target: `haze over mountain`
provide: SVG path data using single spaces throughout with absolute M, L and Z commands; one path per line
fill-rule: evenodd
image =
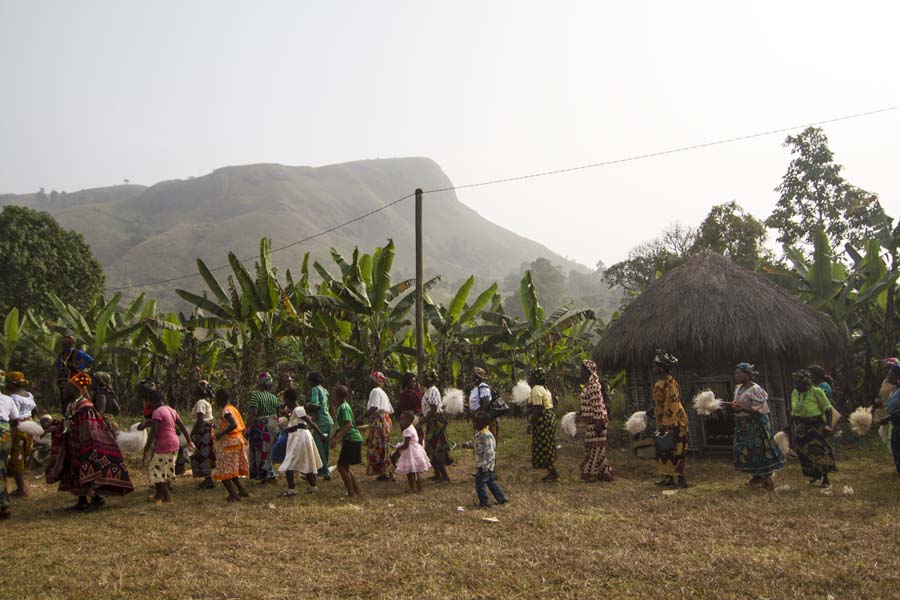
M 50 212 L 64 227 L 81 232 L 105 268 L 108 287 L 136 285 L 195 272 L 195 257 L 201 257 L 211 268 L 226 263 L 229 249 L 243 258 L 256 254 L 260 237 L 271 237 L 274 248 L 311 236 L 376 209 L 412 192 L 415 188 L 438 189 L 453 186 L 449 178 L 434 161 L 426 158 L 396 158 L 359 161 L 316 168 L 267 164 L 224 167 L 202 177 L 161 182 L 149 187 L 127 184 L 68 193 L 58 192 L 0 196 L 0 204 L 18 204 Z M 460 202 L 453 191 L 425 195 L 424 244 L 426 277 L 441 273 L 447 286 L 475 274 L 480 288 L 503 278 L 526 263 L 543 256 L 566 271 L 578 266 L 541 245 L 490 222 Z M 414 274 L 414 200 L 410 198 L 364 219 L 275 254 L 272 260 L 282 273 L 287 267 L 298 272 L 305 250 L 326 265 L 332 264 L 327 252 L 331 246 L 349 254 L 355 244 L 366 252 L 392 238 L 396 243 L 395 280 Z M 163 301 L 174 299 L 173 288 L 202 289 L 202 279 L 198 278 L 128 290 L 128 297 L 143 291 Z M 217 273 L 223 281 L 228 270 Z

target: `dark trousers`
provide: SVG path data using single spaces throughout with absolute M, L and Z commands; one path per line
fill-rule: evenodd
M 900 474 L 900 418 L 894 417 L 892 420 L 892 429 L 891 433 L 890 444 L 897 472 Z
M 485 506 L 489 505 L 489 501 L 487 489 L 489 489 L 498 504 L 502 504 L 508 501 L 499 485 L 495 480 L 493 471 L 488 471 L 479 467 L 475 476 L 475 485 L 476 493 L 478 497 L 480 506 Z

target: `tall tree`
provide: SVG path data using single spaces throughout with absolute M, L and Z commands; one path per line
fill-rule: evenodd
M 82 310 L 87 309 L 102 291 L 105 273 L 81 234 L 63 229 L 48 213 L 17 206 L 5 206 L 0 214 L 0 281 L 5 282 L 0 288 L 0 314 L 6 315 L 14 306 L 23 312 L 32 307 L 46 314 L 55 314 L 50 296 L 54 294 Z
M 780 194 L 776 207 L 765 223 L 768 227 L 778 230 L 778 241 L 785 245 L 802 244 L 808 255 L 813 249 L 815 232 L 821 223 L 832 249 L 842 248 L 847 242 L 861 247 L 865 239 L 873 234 L 872 223 L 884 212 L 876 195 L 849 184 L 841 175 L 843 167 L 835 162 L 823 129 L 810 127 L 795 136 L 787 136 L 784 146 L 789 148 L 793 158 L 779 186 L 774 189 Z
M 734 201 L 714 206 L 701 224 L 691 248 L 691 254 L 709 250 L 727 256 L 740 265 L 753 270 L 768 253 L 763 247 L 767 231 L 765 225 L 746 211 Z
M 612 286 L 620 287 L 630 294 L 635 295 L 641 292 L 661 275 L 684 263 L 689 256 L 696 237 L 695 229 L 675 223 L 664 230 L 661 236 L 632 248 L 625 259 L 609 267 L 604 274 L 604 280 Z
M 551 311 L 565 304 L 568 296 L 568 288 L 567 275 L 561 269 L 546 258 L 540 257 L 527 265 L 523 264 L 523 270 L 530 271 L 540 296 L 540 302 Z M 508 289 L 515 290 L 511 296 L 507 299 L 505 307 L 508 313 L 521 316 L 522 303 L 520 295 L 521 291 L 519 284 L 520 273 L 513 273 L 508 276 L 505 282 Z

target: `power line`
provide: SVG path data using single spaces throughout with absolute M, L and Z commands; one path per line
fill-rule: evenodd
M 900 104 L 879 109 L 823 120 L 714 141 L 674 148 L 595 163 L 504 178 L 428 190 L 424 190 L 423 194 L 428 194 L 481 187 L 568 173 L 679 153 L 784 133 L 809 127 L 824 125 L 894 111 L 900 109 Z M 354 218 L 302 239 L 271 249 L 275 253 L 305 243 L 367 218 L 414 196 L 415 195 L 411 193 Z M 170 278 L 138 284 L 106 288 L 107 292 L 155 286 L 200 276 L 199 271 Z M 215 272 L 229 268 L 229 263 L 208 270 Z M 258 256 L 251 256 L 240 260 L 241 264 L 254 259 Z

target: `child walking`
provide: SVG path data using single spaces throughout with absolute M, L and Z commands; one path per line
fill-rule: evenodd
M 486 488 L 490 490 L 498 505 L 506 504 L 508 500 L 495 480 L 494 473 L 496 465 L 496 440 L 490 430 L 491 418 L 489 414 L 483 411 L 479 411 L 474 416 L 474 423 L 476 431 L 474 442 L 476 457 L 475 490 L 479 501 L 478 508 L 486 508 L 490 506 Z
M 419 440 L 418 434 L 414 425 L 415 414 L 408 410 L 401 413 L 399 420 L 402 431 L 403 443 L 396 448 L 400 455 L 395 472 L 407 476 L 410 493 L 418 493 L 422 491 L 420 475 L 430 470 L 431 465 L 424 447 Z
M 355 423 L 353 413 L 349 403 L 350 395 L 349 389 L 343 385 L 338 385 L 333 388 L 330 398 L 331 408 L 335 415 L 335 422 L 337 429 L 332 438 L 330 446 L 332 450 L 336 448 L 338 441 L 341 441 L 341 449 L 337 464 L 338 471 L 347 491 L 348 496 L 352 498 L 360 496 L 360 490 L 350 467 L 361 464 L 361 449 L 363 438 Z
M 190 439 L 190 434 L 176 411 L 165 404 L 163 393 L 157 390 L 150 395 L 150 405 L 153 410 L 151 418 L 151 430 L 148 437 L 150 442 L 144 452 L 145 458 L 150 446 L 154 446 L 154 453 L 149 465 L 149 475 L 150 483 L 155 487 L 155 494 L 149 499 L 157 504 L 172 504 L 171 485 L 175 479 L 175 463 L 179 445 L 176 429 L 188 440 L 188 447 L 193 450 L 194 446 Z
M 290 416 L 285 430 L 288 434 L 285 458 L 279 467 L 279 471 L 286 474 L 288 490 L 284 493 L 285 498 L 296 496 L 294 471 L 300 472 L 305 478 L 309 484 L 308 493 L 318 492 L 317 483 L 317 473 L 323 466 L 323 462 L 320 456 L 310 428 L 321 438 L 322 433 L 316 424 L 307 414 L 303 406 L 297 406 L 298 394 L 295 389 L 286 389 L 283 396 L 285 408 L 289 411 Z

